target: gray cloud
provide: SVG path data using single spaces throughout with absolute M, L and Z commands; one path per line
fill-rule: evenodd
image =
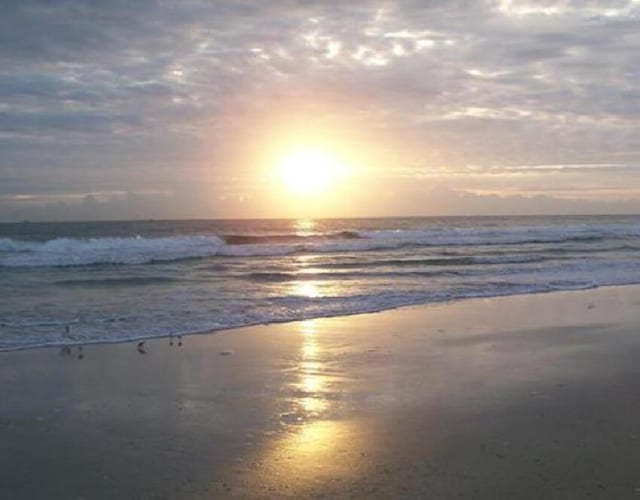
M 632 2 L 512 1 L 431 1 L 365 2 L 239 1 L 115 1 L 111 2 L 10 0 L 4 3 L 0 24 L 0 168 L 1 194 L 44 196 L 52 193 L 141 192 L 145 187 L 183 197 L 174 206 L 189 202 L 203 168 L 215 179 L 236 178 L 243 168 L 238 159 L 242 152 L 254 148 L 254 132 L 272 116 L 289 110 L 303 119 L 344 123 L 391 139 L 400 159 L 387 165 L 390 173 L 405 168 L 459 170 L 456 189 L 470 193 L 479 189 L 525 194 L 559 187 L 577 199 L 597 195 L 594 186 L 617 186 L 622 175 L 628 184 L 640 181 L 640 138 L 636 133 L 640 116 L 640 95 L 636 83 L 640 74 L 640 6 Z M 498 182 L 495 170 L 513 165 L 624 164 L 616 168 L 565 170 L 532 168 L 518 178 Z M 218 184 L 210 186 L 215 196 L 224 194 Z M 472 173 L 462 171 L 468 164 L 477 167 Z M 421 210 L 417 197 L 410 212 Z M 206 203 L 197 216 L 208 216 Z M 249 194 L 253 188 L 248 182 L 242 189 Z M 536 204 L 521 202 L 530 211 Z M 22 213 L 12 204 L 14 217 Z

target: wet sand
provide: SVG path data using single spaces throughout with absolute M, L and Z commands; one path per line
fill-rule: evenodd
M 640 287 L 630 286 L 585 291 L 472 300 L 442 305 L 406 308 L 380 313 L 247 328 L 181 339 L 147 341 L 139 353 L 135 343 L 74 348 L 69 351 L 54 348 L 0 353 L 0 498 L 16 499 L 31 498 L 336 498 L 640 498 Z

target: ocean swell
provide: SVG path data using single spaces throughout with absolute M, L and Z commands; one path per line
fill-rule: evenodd
M 82 266 L 100 264 L 141 264 L 217 256 L 222 257 L 244 257 L 277 256 L 306 253 L 366 252 L 416 247 L 514 246 L 526 244 L 574 244 L 610 242 L 616 240 L 623 242 L 640 236 L 640 225 L 573 225 L 569 226 L 550 226 L 494 228 L 447 228 L 435 229 L 344 231 L 304 235 L 294 233 L 270 234 L 185 235 L 159 238 L 145 237 L 108 237 L 84 239 L 74 238 L 58 238 L 43 242 L 14 240 L 10 238 L 0 238 L 0 266 L 9 267 L 66 266 Z M 432 261 L 430 265 L 438 265 L 438 261 Z
M 93 238 L 89 239 L 59 238 L 40 243 L 36 242 L 21 242 L 5 238 L 0 243 L 0 251 L 9 254 L 0 259 L 1 266 L 12 267 L 77 266 L 100 264 L 141 264 L 159 261 L 167 261 L 211 256 L 215 255 L 224 242 L 216 236 L 191 236 L 185 237 L 150 238 L 135 237 L 127 238 Z

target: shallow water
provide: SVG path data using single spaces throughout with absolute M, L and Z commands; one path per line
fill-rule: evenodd
M 640 283 L 640 216 L 561 216 L 553 217 L 466 217 L 306 220 L 162 221 L 0 224 L 0 350 L 42 345 L 103 342 L 205 331 L 254 324 L 382 310 L 399 306 L 467 298 L 587 288 L 605 285 Z

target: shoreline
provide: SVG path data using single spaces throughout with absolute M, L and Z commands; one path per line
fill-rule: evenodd
M 637 467 L 640 462 L 640 404 L 635 399 L 640 378 L 640 314 L 640 285 L 478 299 L 404 308 L 375 313 L 257 326 L 183 338 L 182 347 L 165 339 L 148 340 L 143 354 L 130 343 L 103 344 L 70 349 L 38 348 L 0 353 L 0 436 L 5 452 L 0 455 L 0 496 L 10 498 L 306 498 L 310 497 L 363 498 L 417 497 L 540 498 L 628 497 L 638 494 Z
M 48 343 L 14 347 L 0 348 L 0 354 L 5 353 L 37 349 L 50 349 L 70 347 L 99 346 L 103 345 L 128 344 L 135 342 L 198 336 L 219 334 L 243 329 L 263 326 L 278 325 L 316 320 L 376 314 L 407 309 L 439 306 L 477 300 L 486 300 L 522 296 L 533 296 L 560 293 L 587 292 L 593 290 L 622 287 L 640 287 L 640 283 L 624 283 L 626 284 L 594 285 L 586 288 L 560 289 L 520 292 L 497 295 L 480 296 L 445 299 L 438 301 L 413 303 L 395 306 L 388 308 L 336 314 L 332 315 L 313 316 L 296 319 L 287 319 L 279 321 L 259 322 L 216 329 L 209 329 L 171 334 L 165 334 L 150 336 L 142 336 L 123 339 L 101 340 L 67 343 Z

